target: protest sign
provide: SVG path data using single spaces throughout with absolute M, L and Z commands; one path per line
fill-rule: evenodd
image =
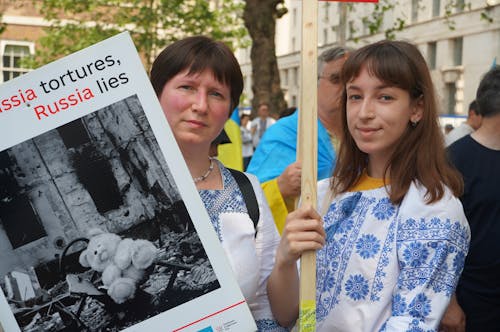
M 195 187 L 129 34 L 125 32 L 0 85 L 0 321 L 5 331 L 81 331 L 85 330 L 132 331 L 255 331 L 256 327 Z

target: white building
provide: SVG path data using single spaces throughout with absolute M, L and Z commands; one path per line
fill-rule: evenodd
M 402 18 L 407 26 L 401 31 L 394 31 L 396 38 L 410 41 L 416 44 L 426 58 L 435 84 L 440 103 L 442 114 L 463 115 L 467 113 L 468 104 L 474 99 L 477 86 L 483 73 L 490 69 L 495 58 L 500 63 L 500 0 L 471 0 L 465 4 L 463 0 L 453 1 L 464 7 L 462 10 L 448 5 L 449 0 L 388 0 L 395 7 L 384 15 L 381 32 L 373 35 L 369 35 L 369 21 L 376 18 L 375 3 L 351 3 L 347 5 L 343 3 L 320 1 L 318 13 L 318 54 L 324 49 L 340 44 L 343 37 L 347 46 L 358 48 L 368 43 L 386 38 L 383 31 L 392 27 Z M 289 106 L 300 106 L 299 84 L 300 80 L 301 15 L 303 0 L 284 0 L 289 12 L 277 21 L 276 36 L 276 48 L 282 88 Z M 250 48 L 236 52 L 245 80 L 245 95 L 248 103 L 252 99 Z M 344 37 L 341 33 L 340 12 L 343 5 L 346 9 Z M 383 0 L 379 0 L 381 4 L 388 4 Z

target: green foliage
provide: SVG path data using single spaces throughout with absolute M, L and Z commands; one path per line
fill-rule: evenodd
M 370 35 L 374 35 L 382 31 L 384 17 L 386 13 L 394 10 L 399 3 L 398 1 L 385 0 L 381 0 L 374 5 L 374 9 L 370 16 L 366 16 L 362 17 L 362 21 L 364 25 L 368 28 Z M 393 26 L 384 30 L 384 34 L 387 39 L 394 40 L 396 37 L 396 31 L 402 31 L 406 26 L 406 22 L 404 18 L 398 17 L 393 24 Z
M 48 0 L 44 0 L 41 4 L 41 12 L 47 20 L 52 22 L 50 28 L 45 29 L 46 35 L 38 39 L 38 47 L 34 58 L 28 60 L 30 65 L 34 68 L 93 44 L 124 30 L 130 31 L 135 44 L 145 61 L 145 65 L 149 68 L 151 62 L 156 53 L 169 43 L 189 35 L 204 34 L 225 42 L 234 49 L 248 44 L 247 33 L 242 20 L 243 2 L 231 0 L 217 0 L 217 8 L 205 0 Z

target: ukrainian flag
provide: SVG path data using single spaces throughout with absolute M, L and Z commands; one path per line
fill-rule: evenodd
M 231 141 L 231 143 L 223 144 L 218 145 L 218 158 L 226 167 L 238 170 L 243 171 L 242 145 L 242 141 L 240 127 L 239 109 L 237 107 L 233 112 L 230 118 L 226 121 L 224 129 Z

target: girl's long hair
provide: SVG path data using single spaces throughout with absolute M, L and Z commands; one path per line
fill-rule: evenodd
M 443 197 L 445 186 L 449 187 L 455 196 L 461 196 L 463 189 L 463 181 L 461 176 L 455 168 L 448 161 L 444 147 L 444 142 L 438 122 L 437 106 L 434 88 L 426 62 L 415 45 L 402 41 L 380 41 L 363 47 L 352 53 L 345 63 L 341 75 L 344 86 L 359 75 L 362 67 L 367 68 L 368 72 L 387 84 L 409 92 L 411 103 L 421 103 L 423 107 L 423 114 L 421 119 L 415 126 L 409 122 L 405 131 L 400 138 L 384 172 L 384 180 L 389 173 L 390 186 L 387 186 L 390 199 L 395 204 L 399 204 L 406 194 L 412 182 L 417 181 L 426 188 L 426 202 L 431 203 L 437 201 Z M 342 102 L 342 117 L 343 135 L 333 176 L 332 189 L 337 194 L 349 191 L 360 179 L 361 175 L 368 165 L 368 155 L 359 149 L 348 129 L 346 114 L 347 95 L 344 87 Z

